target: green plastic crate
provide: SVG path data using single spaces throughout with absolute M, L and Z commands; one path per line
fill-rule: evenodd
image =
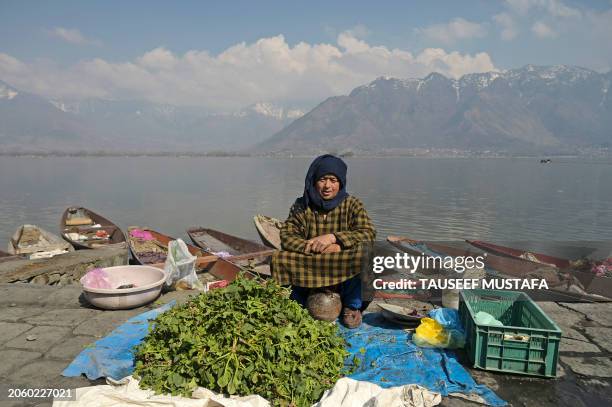
M 545 314 L 543 310 L 523 292 L 475 289 L 460 292 L 459 314 L 466 333 L 466 344 L 465 348 L 474 367 L 488 370 L 546 377 L 556 377 L 556 369 L 558 360 L 561 331 L 557 325 Z M 487 312 L 504 324 L 504 326 L 478 325 L 475 321 L 475 315 L 480 311 Z

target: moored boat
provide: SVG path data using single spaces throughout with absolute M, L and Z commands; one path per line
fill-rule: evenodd
M 226 260 L 214 265 L 209 272 L 214 275 L 216 270 L 222 267 L 231 268 L 226 262 L 236 265 L 239 268 L 251 271 L 262 276 L 271 276 L 270 267 L 271 257 L 275 250 L 252 241 L 209 228 L 195 227 L 188 229 L 187 233 L 195 245 L 206 251 Z
M 498 245 L 484 241 L 472 240 L 465 240 L 470 244 L 487 252 L 509 257 L 521 259 L 543 264 L 553 265 L 560 268 L 565 268 L 570 266 L 570 260 L 547 255 L 545 254 Z
M 60 224 L 60 228 L 62 231 L 62 237 L 77 249 L 94 249 L 104 247 L 111 245 L 125 247 L 126 243 L 126 238 L 122 230 L 112 222 L 104 217 L 86 208 L 80 207 L 69 207 L 63 213 Z
M 208 252 L 214 253 L 221 257 L 230 258 L 245 258 L 251 256 L 271 255 L 275 250 L 253 241 L 219 231 L 214 229 L 199 227 L 194 227 L 187 230 L 187 233 L 195 245 Z
M 267 278 L 271 276 L 269 265 L 269 256 L 265 257 L 238 260 L 226 258 L 220 258 L 206 271 L 217 278 L 232 282 L 241 272 L 247 279 L 258 278 Z
M 153 230 L 149 228 L 143 228 L 131 225 L 128 229 L 128 244 L 132 257 L 137 264 L 148 265 L 160 264 L 165 262 L 167 255 L 169 242 L 177 239 Z M 186 243 L 188 249 L 191 254 L 198 257 L 195 267 L 202 270 L 217 260 L 216 256 L 193 245 Z
M 58 255 L 70 252 L 75 250 L 73 246 L 58 236 L 35 225 L 26 224 L 19 227 L 10 239 L 7 250 L 9 255 L 20 255 L 25 256 L 30 259 L 49 258 Z
M 417 256 L 425 252 L 426 254 L 456 257 L 461 256 L 482 256 L 488 276 L 492 278 L 517 278 L 522 279 L 537 278 L 546 280 L 550 290 L 551 294 L 541 293 L 544 298 L 566 301 L 610 301 L 612 294 L 612 279 L 604 277 L 599 277 L 594 274 L 568 269 L 561 269 L 550 263 L 544 264 L 517 257 L 502 256 L 491 252 L 487 252 L 463 242 L 443 242 L 420 241 L 400 236 L 388 236 L 387 241 L 400 250 Z
M 283 222 L 275 218 L 259 214 L 253 217 L 253 220 L 258 233 L 263 243 L 267 246 L 277 249 L 281 249 L 280 229 L 282 228 Z

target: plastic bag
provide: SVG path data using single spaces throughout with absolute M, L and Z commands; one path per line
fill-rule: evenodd
M 465 333 L 457 310 L 448 308 L 441 308 L 430 311 L 429 316 L 432 318 L 423 318 L 413 337 L 413 341 L 417 346 L 428 347 L 447 348 L 451 349 L 464 347 L 465 343 Z
M 503 326 L 504 326 L 502 322 L 498 320 L 490 314 L 482 311 L 479 311 L 475 316 L 475 320 L 476 324 L 481 325 Z
M 88 272 L 80 279 L 80 283 L 87 288 L 91 288 L 112 289 L 113 285 L 107 273 L 103 269 L 99 268 L 94 268 Z
M 463 330 L 461 322 L 458 311 L 454 309 L 448 308 L 438 308 L 430 311 L 428 315 L 442 325 L 446 329 L 450 329 Z
M 164 269 L 167 276 L 165 284 L 173 289 L 180 290 L 194 289 L 205 290 L 204 284 L 198 280 L 195 270 L 195 265 L 197 258 L 190 253 L 186 245 L 180 238 L 169 242 L 168 247 L 168 254 L 165 262 Z
M 150 231 L 139 229 L 134 229 L 130 231 L 130 236 L 136 238 L 141 239 L 147 241 L 154 240 L 154 239 Z
M 412 339 L 417 346 L 426 347 L 434 347 L 445 348 L 449 342 L 449 335 L 444 329 L 442 325 L 435 320 L 430 318 L 422 318 L 419 326 L 417 327 Z

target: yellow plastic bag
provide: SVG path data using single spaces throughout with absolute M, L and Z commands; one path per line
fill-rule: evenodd
M 413 336 L 413 341 L 417 346 L 424 347 L 428 347 L 447 348 L 450 342 L 450 336 L 443 326 L 435 320 L 430 318 L 422 318 L 420 324 L 417 328 Z

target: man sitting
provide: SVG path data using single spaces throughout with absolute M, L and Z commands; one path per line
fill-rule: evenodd
M 280 232 L 282 251 L 276 252 L 272 261 L 272 275 L 281 285 L 291 284 L 293 288 L 291 297 L 305 307 L 308 294 L 310 288 L 332 287 L 338 285 L 343 306 L 342 321 L 348 328 L 357 328 L 361 323 L 361 311 L 362 305 L 360 273 L 364 259 L 364 243 L 369 244 L 374 241 L 376 232 L 361 200 L 346 193 L 346 178 L 347 166 L 341 159 L 331 155 L 324 155 L 315 159 L 309 168 L 306 176 L 303 196 L 297 199 L 291 208 L 289 216 Z

